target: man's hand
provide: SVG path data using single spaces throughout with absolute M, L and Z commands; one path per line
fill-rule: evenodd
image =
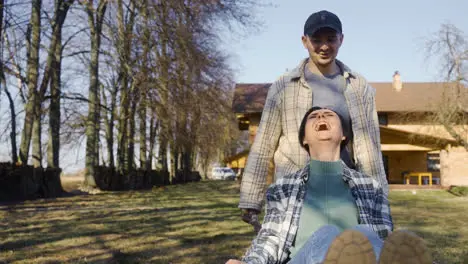
M 254 231 L 257 233 L 260 231 L 261 227 L 261 225 L 259 221 L 259 211 L 252 209 L 243 209 L 242 212 L 242 220 L 247 223 L 253 226 L 254 227 Z
M 225 263 L 227 264 L 245 264 L 247 263 L 237 260 L 232 259 L 228 260 L 229 261 Z

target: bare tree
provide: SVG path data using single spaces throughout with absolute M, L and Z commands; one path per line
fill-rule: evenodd
M 430 119 L 443 126 L 448 133 L 461 145 L 468 151 L 468 55 L 468 39 L 461 30 L 451 24 L 443 24 L 437 32 L 427 41 L 426 51 L 429 59 L 434 59 L 440 64 L 440 72 L 447 86 L 436 111 L 430 115 Z
M 90 81 L 89 86 L 89 91 L 88 116 L 86 124 L 86 167 L 85 184 L 95 188 L 96 184 L 94 177 L 94 172 L 95 166 L 99 164 L 98 145 L 100 125 L 99 118 L 99 110 L 100 106 L 99 95 L 99 60 L 101 41 L 101 36 L 104 17 L 108 3 L 107 0 L 99 0 L 95 8 L 94 1 L 90 0 L 91 1 L 83 1 L 88 18 L 88 22 L 90 31 L 91 49 L 89 71 L 89 77 Z
M 28 97 L 25 112 L 25 117 L 21 136 L 20 155 L 20 162 L 23 164 L 27 164 L 28 159 L 34 120 L 35 118 L 35 109 L 37 102 L 37 92 L 39 69 L 39 54 L 41 38 L 41 16 L 42 0 L 32 0 L 32 10 L 30 20 L 27 31 L 27 75 Z M 37 161 L 39 157 L 33 158 Z
M 140 101 L 138 109 L 139 121 L 139 138 L 140 152 L 139 150 L 140 167 L 150 171 L 151 168 L 151 157 L 150 159 L 153 146 L 149 145 L 150 151 L 148 155 L 147 138 L 147 111 L 149 103 L 147 99 L 150 84 L 148 76 L 150 68 L 149 61 L 151 46 L 151 33 L 149 27 L 149 19 L 148 10 L 145 4 L 141 10 L 142 22 L 141 24 L 143 29 L 138 32 L 140 36 L 143 50 L 141 56 L 141 74 L 138 79 L 140 84 L 139 95 Z M 151 130 L 152 125 L 150 125 Z
M 5 92 L 8 99 L 10 111 L 11 123 L 10 141 L 11 145 L 12 157 L 12 162 L 15 164 L 18 160 L 17 148 L 16 137 L 16 115 L 15 104 L 12 96 L 7 86 L 5 73 L 4 70 L 3 61 L 0 65 L 0 85 Z M 4 35 L 6 35 L 4 32 L 3 21 L 4 23 L 4 11 L 5 9 L 4 0 L 0 0 L 0 58 L 3 58 L 4 44 Z M 1 93 L 2 88 L 0 92 Z
M 107 156 L 108 164 L 111 168 L 115 168 L 114 147 L 114 124 L 117 113 L 116 112 L 117 104 L 118 82 L 117 78 L 114 74 L 110 79 L 107 84 L 102 86 L 103 87 L 102 92 L 102 97 L 103 103 L 109 104 L 109 110 L 104 112 L 103 117 L 105 125 L 105 138 L 107 146 Z M 107 94 L 110 94 L 110 100 L 107 99 Z
M 50 63 L 49 73 L 44 73 L 50 75 L 50 95 L 49 118 L 49 135 L 47 149 L 47 161 L 48 167 L 59 168 L 60 138 L 61 111 L 60 108 L 61 84 L 62 52 L 63 48 L 62 43 L 62 29 L 68 12 L 74 1 L 75 0 L 55 0 L 55 10 L 52 25 L 52 38 L 49 51 Z
M 51 23 L 52 33 L 50 41 L 46 63 L 38 93 L 36 94 L 35 111 L 35 115 L 33 125 L 33 162 L 35 167 L 42 167 L 42 145 L 41 141 L 42 137 L 42 120 L 43 104 L 49 84 L 51 88 L 50 120 L 48 148 L 48 166 L 58 168 L 59 144 L 60 108 L 59 101 L 60 96 L 59 92 L 61 51 L 62 29 L 64 23 L 69 9 L 74 0 L 55 0 L 55 11 Z M 52 77 L 53 82 L 50 81 Z
M 129 18 L 125 21 L 124 12 L 124 4 L 122 0 L 117 0 L 117 30 L 118 34 L 117 51 L 119 56 L 120 74 L 122 77 L 120 84 L 120 108 L 118 134 L 118 164 L 120 172 L 128 172 L 134 169 L 134 145 L 135 123 L 135 110 L 137 98 L 134 98 L 137 82 L 132 77 L 132 69 L 134 60 L 132 57 L 132 41 L 134 37 L 134 27 L 135 19 L 137 14 L 136 10 L 135 1 L 129 1 L 129 5 L 126 9 Z

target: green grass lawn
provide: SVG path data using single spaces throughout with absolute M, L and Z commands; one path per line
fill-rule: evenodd
M 177 185 L 140 192 L 113 192 L 45 200 L 30 201 L 18 204 L 0 206 L 0 263 L 224 263 L 227 259 L 240 257 L 249 245 L 254 235 L 252 228 L 240 220 L 240 213 L 237 207 L 239 196 L 239 186 L 236 182 L 208 181 L 183 185 Z M 396 226 L 414 231 L 425 238 L 434 253 L 434 257 L 442 263 L 468 263 L 468 258 L 463 258 L 468 252 L 468 199 L 456 197 L 444 191 L 419 191 L 414 195 L 408 191 L 392 191 L 391 196 L 391 203 Z

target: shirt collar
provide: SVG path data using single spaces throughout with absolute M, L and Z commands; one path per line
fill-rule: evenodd
M 308 162 L 307 165 L 300 170 L 299 171 L 297 175 L 298 175 L 302 182 L 303 183 L 307 182 L 309 176 L 310 166 L 310 162 Z M 353 181 L 353 177 L 351 175 L 350 169 L 343 160 L 340 160 L 342 164 L 343 168 L 343 180 L 346 182 Z
M 307 64 L 309 60 L 309 58 L 304 58 L 301 62 L 297 67 L 292 70 L 289 74 L 290 81 L 296 81 L 299 79 L 304 79 L 304 69 Z M 357 74 L 353 71 L 346 65 L 342 62 L 340 60 L 336 59 L 336 61 L 338 65 L 342 70 L 344 74 L 344 78 L 346 79 L 351 78 L 355 78 Z

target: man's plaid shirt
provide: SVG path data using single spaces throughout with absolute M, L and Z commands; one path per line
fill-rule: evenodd
M 306 191 L 306 183 L 309 171 L 309 165 L 306 165 L 303 169 L 279 179 L 267 189 L 266 198 L 266 212 L 261 229 L 244 256 L 243 261 L 249 264 L 262 264 L 285 263 L 288 259 L 290 252 L 289 250 L 293 244 L 298 228 L 301 211 Z M 347 183 L 356 202 L 359 215 L 359 224 L 366 225 L 371 228 L 384 240 L 393 230 L 393 223 L 387 196 L 385 195 L 381 186 L 377 181 L 364 174 L 348 168 L 343 161 L 343 180 Z
M 312 106 L 313 90 L 304 79 L 304 68 L 309 60 L 305 58 L 297 68 L 280 77 L 269 89 L 256 137 L 252 145 L 242 180 L 239 208 L 249 208 L 261 210 L 266 186 L 269 162 L 274 158 L 275 168 L 275 179 L 299 170 L 307 164 L 309 158 L 307 152 L 303 149 L 298 141 L 298 132 L 303 116 Z M 355 163 L 357 170 L 375 178 L 383 186 L 384 193 L 388 194 L 388 186 L 382 160 L 378 117 L 375 107 L 375 89 L 371 87 L 363 77 L 352 71 L 340 61 L 336 61 L 344 73 L 346 84 L 344 94 L 350 114 L 352 125 L 353 138 L 350 151 Z

